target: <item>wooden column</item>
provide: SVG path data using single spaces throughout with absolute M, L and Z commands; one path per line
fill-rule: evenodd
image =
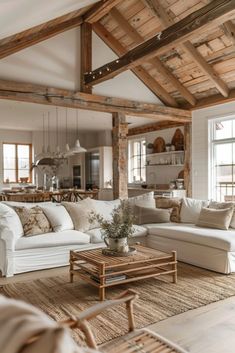
M 127 138 L 128 132 L 128 126 L 126 122 L 125 115 L 118 113 L 113 113 L 113 173 L 113 193 L 114 199 L 120 198 L 124 199 L 128 197 L 128 156 L 127 158 L 128 144 Z
M 92 26 L 90 23 L 84 22 L 81 26 L 81 78 L 81 91 L 87 93 L 92 93 L 92 86 L 89 87 L 84 84 L 84 74 L 92 71 Z
M 184 125 L 184 148 L 185 152 L 184 171 L 184 183 L 188 198 L 192 196 L 192 186 L 191 173 L 191 169 L 192 165 L 191 160 L 192 148 L 191 150 L 192 139 L 191 134 L 192 136 L 192 125 L 189 123 L 188 123 Z

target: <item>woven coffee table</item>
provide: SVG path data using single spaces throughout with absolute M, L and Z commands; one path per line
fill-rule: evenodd
M 102 254 L 102 249 L 79 251 L 74 250 L 70 251 L 70 282 L 73 282 L 75 275 L 88 282 L 99 289 L 99 296 L 101 301 L 105 299 L 105 289 L 117 285 L 128 283 L 153 277 L 157 277 L 163 275 L 171 275 L 173 283 L 177 283 L 177 261 L 176 250 L 168 254 L 142 245 L 134 245 L 137 251 L 134 255 L 127 257 L 119 257 L 109 256 Z

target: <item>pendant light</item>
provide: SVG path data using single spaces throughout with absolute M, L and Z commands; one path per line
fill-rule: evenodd
M 76 110 L 76 122 L 77 138 L 75 144 L 75 146 L 70 150 L 74 153 L 72 154 L 77 154 L 88 151 L 85 148 L 81 147 L 80 142 L 78 138 L 78 110 Z
M 63 158 L 63 156 L 61 152 L 60 153 L 59 138 L 59 134 L 58 119 L 58 107 L 56 107 L 56 151 L 54 153 L 54 158 L 61 159 L 59 158 Z
M 51 152 L 50 139 L 50 113 L 48 110 L 48 144 L 46 154 L 47 158 L 53 158 L 53 153 Z
M 53 154 L 51 153 L 50 142 L 50 129 L 49 124 L 50 118 L 50 114 L 48 111 L 48 144 L 47 149 L 42 157 L 37 159 L 36 164 L 34 165 L 39 166 L 39 165 L 48 166 L 53 166 L 55 165 L 55 161 L 53 159 Z M 45 151 L 45 146 L 44 149 Z
M 35 159 L 36 161 L 41 159 L 45 157 L 46 156 L 45 143 L 45 115 L 43 112 L 43 142 L 42 151 L 38 154 L 35 156 Z
M 64 157 L 68 157 L 73 155 L 74 154 L 70 148 L 68 141 L 68 112 L 66 107 L 66 139 L 65 152 L 63 153 Z

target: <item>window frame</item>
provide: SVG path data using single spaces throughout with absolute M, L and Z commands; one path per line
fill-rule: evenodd
M 18 146 L 28 146 L 29 148 L 29 164 L 31 167 L 32 163 L 32 150 L 33 152 L 32 144 L 30 143 L 9 142 L 8 142 L 3 142 L 2 145 L 2 161 L 3 179 L 3 184 L 19 184 L 19 174 L 18 155 Z M 4 145 L 14 145 L 15 147 L 15 157 L 16 155 L 15 162 L 15 169 L 16 181 L 10 181 L 9 183 L 4 180 L 4 170 L 5 172 L 4 163 Z M 33 170 L 29 169 L 29 179 L 28 183 L 32 183 L 32 171 Z
M 140 151 L 140 154 L 134 154 L 133 147 L 135 142 L 144 142 L 145 144 L 147 143 L 146 138 L 145 136 L 141 136 L 137 137 L 128 139 L 128 184 L 140 184 L 144 182 L 146 182 L 146 176 L 147 178 L 146 171 L 147 173 L 146 167 L 146 150 L 144 154 L 143 155 Z M 140 178 L 143 178 L 143 177 L 141 172 L 143 168 L 145 173 L 143 181 L 140 180 L 136 181 L 133 180 L 133 170 L 136 169 L 140 170 Z M 139 156 L 140 163 L 140 167 L 138 168 L 133 168 L 133 163 L 131 160 L 135 157 L 136 157 Z M 142 163 L 142 158 L 145 157 L 145 163 L 143 166 Z M 142 151 L 142 148 L 139 150 Z M 132 181 L 131 179 L 132 177 Z
M 216 139 L 215 135 L 216 129 L 216 123 L 222 123 L 226 121 L 233 120 L 234 120 L 235 123 L 235 116 L 234 114 L 230 114 L 226 116 L 213 118 L 208 121 L 209 125 L 208 133 L 209 150 L 208 148 L 209 152 L 208 160 L 209 158 L 208 169 L 209 167 L 208 174 L 208 180 L 209 184 L 208 186 L 209 194 L 209 198 L 218 201 L 217 198 L 217 185 L 216 181 L 215 160 L 215 150 L 216 146 L 224 144 L 235 144 L 235 136 L 233 137 L 226 138 L 220 139 Z M 231 163 L 232 171 L 234 170 L 235 172 L 235 164 Z M 235 174 L 234 177 L 232 175 L 232 184 L 234 180 L 234 186 L 235 184 Z M 234 196 L 235 196 L 235 192 L 234 195 L 232 194 Z M 233 186 L 232 189 L 233 191 Z

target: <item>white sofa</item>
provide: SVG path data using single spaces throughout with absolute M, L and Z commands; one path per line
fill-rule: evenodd
M 14 223 L 18 221 L 13 217 L 4 218 L 0 212 L 0 269 L 3 276 L 11 277 L 15 274 L 25 272 L 67 265 L 69 260 L 69 250 L 75 249 L 82 250 L 98 248 L 105 246 L 101 237 L 101 232 L 99 228 L 89 230 L 85 233 L 71 229 L 28 237 L 16 235 L 15 230 L 18 225 Z M 177 250 L 178 260 L 191 264 L 212 270 L 218 272 L 227 274 L 235 271 L 235 229 L 221 230 L 198 227 L 191 223 L 157 223 L 135 226 L 135 231 L 133 241 L 138 241 L 151 247 L 164 251 L 168 251 Z M 130 199 L 133 203 L 141 205 L 154 207 L 154 200 L 153 193 L 150 193 Z M 110 207 L 110 213 L 117 204 L 117 202 L 109 201 L 94 201 L 98 205 L 98 209 L 107 211 L 107 206 Z M 27 207 L 35 206 L 35 204 L 25 204 L 17 203 L 17 205 L 23 205 Z M 55 207 L 55 204 L 47 203 L 48 207 Z M 16 204 L 8 202 L 8 206 Z M 200 206 L 197 211 L 200 212 Z

